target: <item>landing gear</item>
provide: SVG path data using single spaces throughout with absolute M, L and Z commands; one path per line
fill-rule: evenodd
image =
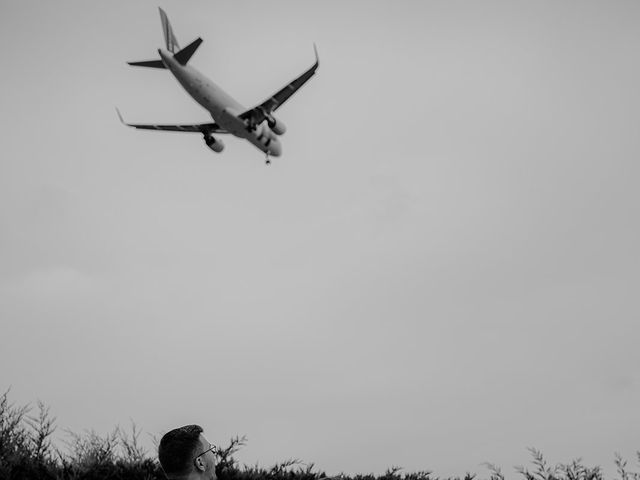
M 270 165 L 271 163 L 270 157 L 268 152 L 266 155 L 266 157 L 265 161 L 266 165 Z

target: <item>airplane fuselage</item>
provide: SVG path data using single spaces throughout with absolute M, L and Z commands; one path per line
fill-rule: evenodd
M 172 53 L 164 49 L 158 49 L 162 61 L 192 98 L 210 113 L 214 121 L 224 129 L 235 136 L 247 140 L 267 155 L 278 156 L 282 154 L 282 146 L 276 135 L 265 122 L 255 126 L 253 129 L 249 129 L 245 121 L 239 117 L 246 109 L 216 84 L 190 65 L 182 65 L 174 57 Z

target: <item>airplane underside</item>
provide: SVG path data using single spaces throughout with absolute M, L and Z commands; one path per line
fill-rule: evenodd
M 213 82 L 187 63 L 203 41 L 199 38 L 181 50 L 164 10 L 159 9 L 165 39 L 166 49 L 157 49 L 161 59 L 137 62 L 129 62 L 130 65 L 169 70 L 192 98 L 209 112 L 214 120 L 212 123 L 181 125 L 133 124 L 124 122 L 119 112 L 120 120 L 126 125 L 140 129 L 185 132 L 198 132 L 202 134 L 205 144 L 213 151 L 220 154 L 224 149 L 224 144 L 219 135 L 230 134 L 247 140 L 266 155 L 266 163 L 270 164 L 270 156 L 277 157 L 282 154 L 282 145 L 278 137 L 286 132 L 285 124 L 272 115 L 277 109 L 314 75 L 319 65 L 318 55 L 314 45 L 316 60 L 313 66 L 259 105 L 250 109 L 245 108 Z

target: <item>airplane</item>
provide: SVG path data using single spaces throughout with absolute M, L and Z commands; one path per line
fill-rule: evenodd
M 157 49 L 161 59 L 148 61 L 126 62 L 130 65 L 149 68 L 168 69 L 192 98 L 208 111 L 214 121 L 208 123 L 173 125 L 145 124 L 133 124 L 125 122 L 119 110 L 115 108 L 122 124 L 138 129 L 201 133 L 207 146 L 216 153 L 224 151 L 224 143 L 214 135 L 230 134 L 248 141 L 260 150 L 266 155 L 266 165 L 270 164 L 270 158 L 281 156 L 282 146 L 278 137 L 286 132 L 286 125 L 272 114 L 314 75 L 319 65 L 317 49 L 314 43 L 315 62 L 310 68 L 262 103 L 250 109 L 245 108 L 217 85 L 187 63 L 203 41 L 199 37 L 181 50 L 168 18 L 163 9 L 159 8 L 166 49 Z

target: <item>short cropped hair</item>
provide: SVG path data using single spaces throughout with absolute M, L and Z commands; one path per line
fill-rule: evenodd
M 160 463 L 164 471 L 167 476 L 182 475 L 189 473 L 196 449 L 200 446 L 199 437 L 203 430 L 199 425 L 187 425 L 172 430 L 166 433 L 161 439 L 158 450 L 158 455 Z

